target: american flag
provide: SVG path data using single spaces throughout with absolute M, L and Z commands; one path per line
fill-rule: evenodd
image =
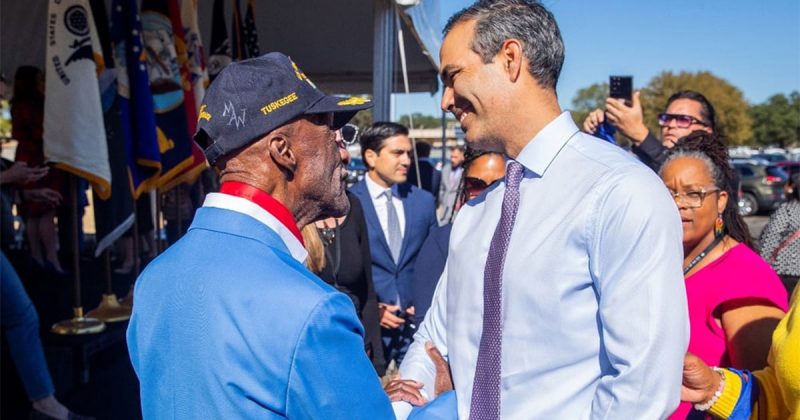
M 248 58 L 257 57 L 261 55 L 258 43 L 258 37 L 255 24 L 254 15 L 254 0 L 248 0 L 246 14 L 243 29 L 244 47 Z

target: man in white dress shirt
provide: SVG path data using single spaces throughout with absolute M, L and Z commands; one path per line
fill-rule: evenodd
M 564 57 L 563 43 L 553 15 L 538 3 L 524 0 L 481 1 L 453 16 L 446 26 L 440 57 L 444 89 L 442 107 L 460 120 L 468 145 L 509 155 L 507 177 L 464 206 L 453 226 L 447 265 L 430 308 L 399 371 L 403 379 L 423 382 L 422 395 L 434 399 L 434 368 L 425 351 L 425 343 L 431 341 L 450 360 L 459 418 L 481 419 L 488 418 L 654 419 L 667 417 L 678 406 L 683 356 L 688 344 L 687 308 L 682 272 L 681 221 L 669 194 L 653 172 L 618 148 L 580 132 L 567 112 L 560 111 L 556 95 L 556 85 Z M 401 401 L 393 404 L 398 418 L 405 418 L 409 405 Z

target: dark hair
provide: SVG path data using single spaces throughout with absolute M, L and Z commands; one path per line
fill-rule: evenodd
M 471 49 L 481 57 L 484 63 L 490 63 L 497 54 L 505 41 L 509 39 L 516 39 L 522 42 L 523 53 L 529 64 L 528 70 L 540 86 L 555 90 L 564 60 L 564 47 L 559 28 L 552 13 L 539 3 L 531 0 L 481 0 L 453 15 L 446 24 L 443 33 L 445 37 L 456 24 L 472 20 L 476 20 L 475 31 Z
M 392 122 L 375 122 L 362 133 L 359 140 L 361 147 L 362 158 L 366 163 L 366 150 L 372 150 L 379 154 L 384 145 L 384 141 L 389 138 L 400 135 L 409 135 L 408 128 L 400 124 Z
M 787 195 L 787 200 L 789 201 L 793 200 L 800 201 L 800 172 L 790 175 L 787 184 L 793 188 L 791 194 Z
M 669 97 L 665 110 L 673 101 L 680 99 L 685 99 L 692 100 L 699 103 L 701 106 L 701 110 L 700 114 L 704 123 L 708 124 L 712 131 L 717 131 L 716 125 L 715 112 L 714 108 L 705 96 L 698 92 L 690 90 L 677 91 Z
M 727 192 L 728 200 L 722 215 L 725 232 L 734 239 L 754 249 L 755 245 L 748 228 L 738 210 L 738 191 L 734 190 L 733 181 L 736 177 L 734 170 L 729 163 L 729 155 L 726 147 L 719 135 L 698 130 L 678 140 L 675 147 L 671 149 L 667 158 L 661 168 L 665 168 L 670 161 L 683 157 L 691 157 L 703 161 L 708 167 L 716 187 Z
M 481 156 L 493 154 L 503 158 L 504 154 L 497 152 L 491 152 L 475 149 L 467 146 L 464 151 L 465 157 L 462 166 L 463 169 L 456 196 L 456 202 L 461 204 L 457 205 L 458 207 L 466 201 L 466 184 L 465 179 L 468 168 Z M 453 211 L 448 222 L 448 224 L 452 222 L 457 212 Z
M 11 101 L 12 105 L 22 101 L 43 101 L 43 94 L 39 89 L 39 83 L 44 74 L 38 67 L 26 65 L 18 67 L 15 73 L 13 84 L 13 96 Z
M 415 152 L 418 158 L 424 158 L 429 157 L 431 152 L 432 148 L 431 144 L 423 141 L 415 141 Z

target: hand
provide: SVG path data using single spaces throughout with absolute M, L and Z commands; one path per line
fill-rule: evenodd
M 583 123 L 583 131 L 588 132 L 586 133 L 594 134 L 605 119 L 604 111 L 601 109 L 597 109 L 590 112 L 586 118 Z
M 30 201 L 44 203 L 52 207 L 57 207 L 63 199 L 60 193 L 50 188 L 37 188 L 39 189 L 23 190 L 22 194 L 23 199 Z
M 414 306 L 410 306 L 406 309 L 406 313 L 408 317 L 409 318 L 413 318 L 413 317 L 415 314 L 415 310 Z
M 644 141 L 648 134 L 648 131 L 643 121 L 643 113 L 640 100 L 640 91 L 635 91 L 632 96 L 632 103 L 629 107 L 624 100 L 615 98 L 606 98 L 606 117 L 610 123 L 620 131 L 624 135 L 629 138 L 637 145 Z
M 383 303 L 379 303 L 379 313 L 380 323 L 381 327 L 389 329 L 394 329 L 398 328 L 405 323 L 404 319 L 394 314 L 399 311 L 400 311 L 400 307 L 397 305 L 390 305 Z
M 405 401 L 415 406 L 420 406 L 426 404 L 427 400 L 422 396 L 421 391 L 423 384 L 413 380 L 408 380 L 400 379 L 399 376 L 391 380 L 383 387 L 391 402 Z
M 45 166 L 32 168 L 28 166 L 26 162 L 14 162 L 14 164 L 6 170 L 2 172 L 2 183 L 15 183 L 24 184 L 37 181 L 43 177 L 48 173 L 49 168 Z
M 444 392 L 446 392 L 454 389 L 449 363 L 444 358 L 432 342 L 426 342 L 425 345 L 426 352 L 434 364 L 436 371 L 436 375 L 434 387 L 434 395 L 437 396 Z
M 681 400 L 693 403 L 704 403 L 710 400 L 718 388 L 721 379 L 719 374 L 706 365 L 701 359 L 691 353 L 687 352 L 684 359 L 683 376 L 681 394 Z

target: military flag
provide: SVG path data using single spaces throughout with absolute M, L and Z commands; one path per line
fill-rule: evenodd
M 251 58 L 261 56 L 260 51 L 255 23 L 254 12 L 254 0 L 248 0 L 247 3 L 246 15 L 244 21 L 243 29 L 244 43 L 247 58 Z
M 195 106 L 197 107 L 196 111 L 199 111 L 199 107 L 205 94 L 205 90 L 209 83 L 209 76 L 206 67 L 206 59 L 201 37 L 198 23 L 197 0 L 182 0 L 181 5 L 181 19 L 184 31 L 183 37 L 186 44 L 187 60 Z
M 102 48 L 106 68 L 100 77 L 100 89 L 110 168 L 112 176 L 111 195 L 106 199 L 102 199 L 95 191 L 93 199 L 93 206 L 95 219 L 96 239 L 95 256 L 99 256 L 131 227 L 134 222 L 133 198 L 131 193 L 128 168 L 125 150 L 125 141 L 122 131 L 116 80 L 115 61 L 113 57 L 105 5 L 103 0 L 91 0 L 91 6 Z
M 135 198 L 155 187 L 161 171 L 161 155 L 158 142 L 153 98 L 150 88 L 142 37 L 142 27 L 136 0 L 113 0 L 111 32 L 117 78 L 118 105 L 120 114 L 119 133 L 124 142 L 131 192 Z
M 212 81 L 223 68 L 232 61 L 232 57 L 229 38 L 225 22 L 224 0 L 214 0 L 212 19 L 212 25 L 210 51 L 208 62 L 209 79 Z
M 147 60 L 147 66 L 156 117 L 157 134 L 162 166 L 162 171 L 157 185 L 163 186 L 194 163 L 192 152 L 192 143 L 188 133 L 184 89 L 172 20 L 170 16 L 168 2 L 156 0 L 144 0 L 142 4 L 142 32 Z
M 104 68 L 102 53 L 93 18 L 87 0 L 51 0 L 48 9 L 46 61 L 46 84 L 43 132 L 45 158 L 57 167 L 89 181 L 100 197 L 108 197 L 111 193 L 111 172 L 108 161 L 108 153 L 97 76 Z
M 187 137 L 191 147 L 191 162 L 182 170 L 170 179 L 163 180 L 159 184 L 162 191 L 169 189 L 178 184 L 184 182 L 190 183 L 194 182 L 203 170 L 208 166 L 202 150 L 192 139 L 196 129 L 198 110 L 193 89 L 191 64 L 182 19 L 182 11 L 177 0 L 168 0 L 168 10 L 174 36 L 176 50 L 184 96 L 183 104 L 186 120 Z M 189 0 L 184 0 L 188 4 Z
M 244 42 L 245 37 L 244 35 L 240 9 L 239 0 L 232 0 L 233 7 L 231 28 L 232 34 L 231 42 L 232 52 L 232 61 L 239 61 L 248 58 L 246 48 Z

